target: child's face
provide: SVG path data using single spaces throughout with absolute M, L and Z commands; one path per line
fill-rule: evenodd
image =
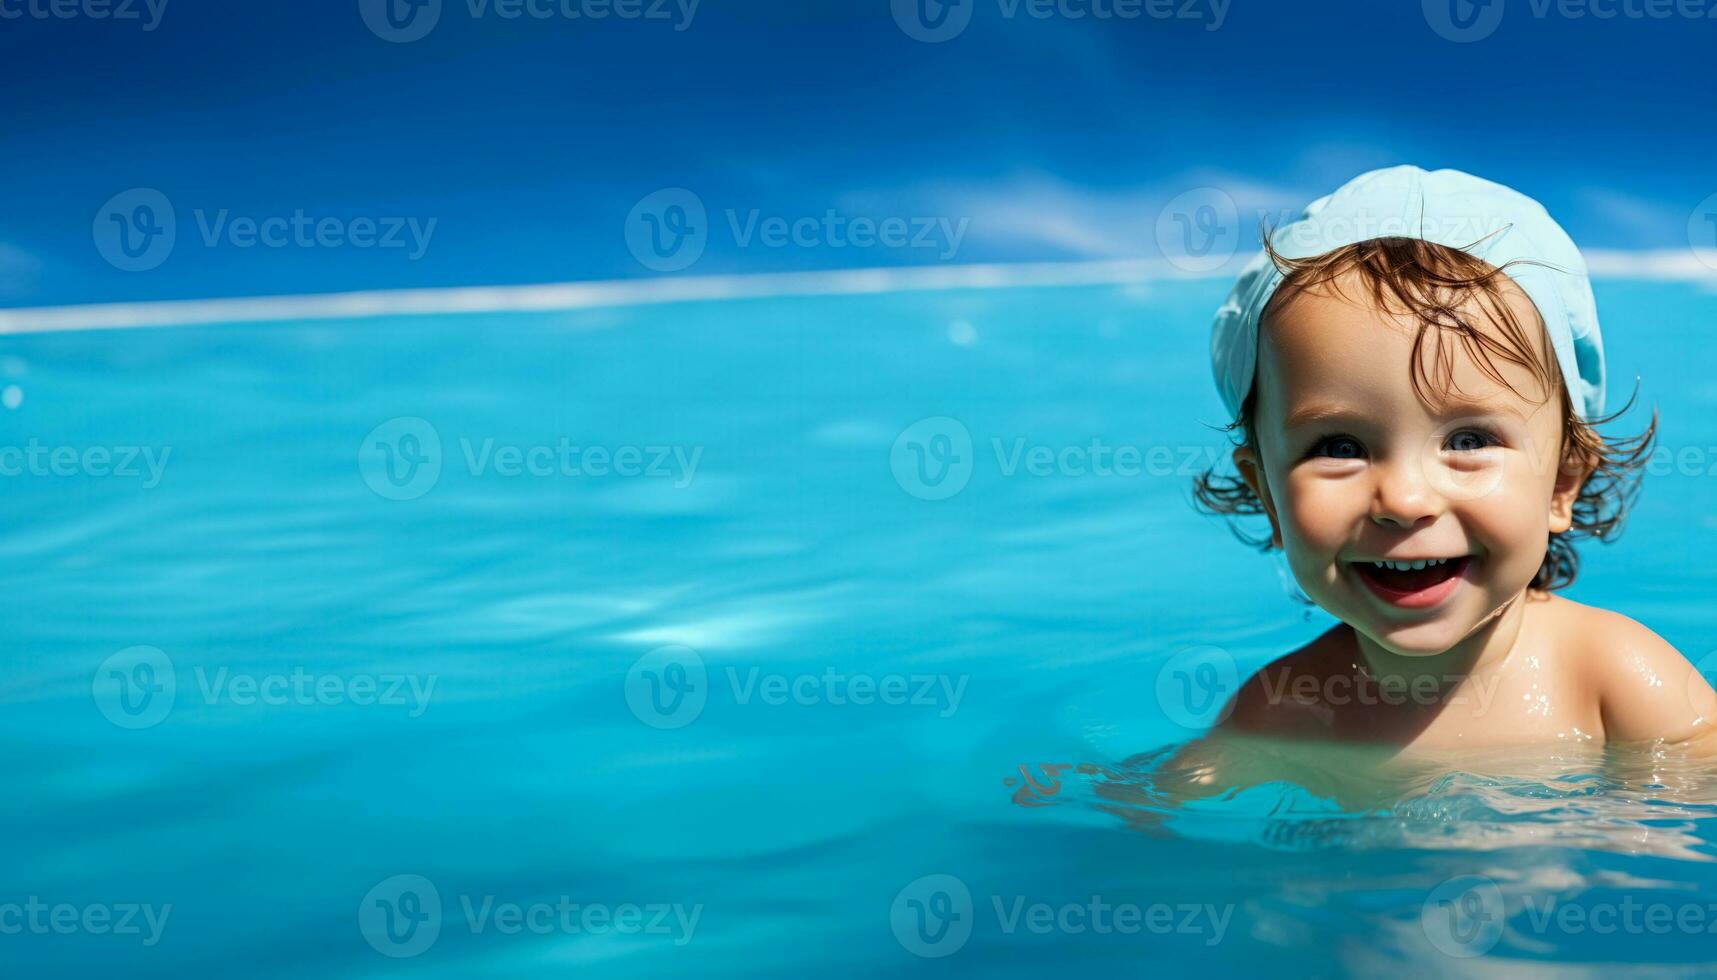
M 1563 422 L 1558 391 L 1543 391 L 1528 369 L 1496 359 L 1496 368 L 1520 394 L 1495 382 L 1454 343 L 1453 396 L 1429 406 L 1415 394 L 1410 378 L 1415 321 L 1370 308 L 1364 284 L 1350 273 L 1337 290 L 1322 285 L 1289 298 L 1261 329 L 1254 422 L 1258 454 L 1238 449 L 1235 463 L 1262 501 L 1297 582 L 1312 600 L 1386 649 L 1401 655 L 1432 655 L 1454 647 L 1527 587 L 1542 562 L 1550 534 L 1568 529 L 1581 475 L 1559 473 Z M 1534 338 L 1536 359 L 1545 341 L 1533 304 L 1513 283 L 1507 283 L 1509 307 Z M 1420 571 L 1378 569 L 1374 561 L 1449 559 Z M 1474 298 L 1461 307 L 1468 320 L 1495 331 Z

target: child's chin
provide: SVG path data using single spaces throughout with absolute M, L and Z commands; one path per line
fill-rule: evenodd
M 1429 657 L 1442 654 L 1458 644 L 1467 633 L 1454 622 L 1440 620 L 1410 624 L 1373 623 L 1364 631 L 1371 640 L 1397 656 L 1410 657 Z

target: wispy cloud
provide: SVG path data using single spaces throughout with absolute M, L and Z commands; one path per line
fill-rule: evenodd
M 42 264 L 37 257 L 16 246 L 0 241 L 0 296 L 11 298 L 25 297 L 33 293 Z
M 1142 258 L 859 269 L 832 271 L 557 283 L 521 286 L 466 287 L 325 294 L 0 309 L 0 334 L 291 321 L 357 319 L 388 316 L 602 309 L 675 303 L 804 296 L 863 295 L 875 293 L 1109 285 L 1136 291 L 1148 283 L 1191 278 L 1225 278 L 1233 274 L 1230 265 L 1195 273 L 1164 259 Z M 1588 250 L 1583 251 L 1594 278 L 1682 281 L 1717 289 L 1717 250 L 1667 249 L 1651 251 Z M 818 439 L 848 435 L 838 431 L 818 433 Z M 1242 251 L 1234 260 L 1242 263 L 1254 253 Z
M 1233 200 L 1239 216 L 1243 243 L 1255 234 L 1261 216 L 1275 217 L 1318 196 L 1305 188 L 1265 182 L 1216 169 L 1196 169 L 1126 187 L 1093 189 L 1041 171 L 1023 172 L 1001 180 L 918 185 L 904 190 L 849 195 L 848 205 L 861 208 L 874 199 L 905 202 L 917 212 L 969 219 L 968 242 L 973 246 L 1024 256 L 1047 258 L 1129 258 L 1161 255 L 1156 239 L 1157 223 L 1165 208 L 1181 194 L 1206 188 L 1218 189 Z
M 1578 199 L 1595 220 L 1607 228 L 1609 240 L 1621 245 L 1639 247 L 1658 247 L 1685 241 L 1692 202 L 1685 208 L 1678 208 L 1608 188 L 1584 187 L 1578 191 Z

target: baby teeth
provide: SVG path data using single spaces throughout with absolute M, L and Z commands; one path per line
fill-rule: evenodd
M 1451 560 L 1447 558 L 1410 561 L 1372 561 L 1374 567 L 1405 571 L 1410 570 L 1418 570 L 1439 565 Z

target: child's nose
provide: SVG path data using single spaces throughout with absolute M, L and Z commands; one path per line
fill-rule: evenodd
M 1378 477 L 1370 515 L 1375 522 L 1409 528 L 1438 517 L 1446 510 L 1446 501 L 1429 482 L 1419 466 L 1408 463 L 1393 463 L 1377 468 Z

